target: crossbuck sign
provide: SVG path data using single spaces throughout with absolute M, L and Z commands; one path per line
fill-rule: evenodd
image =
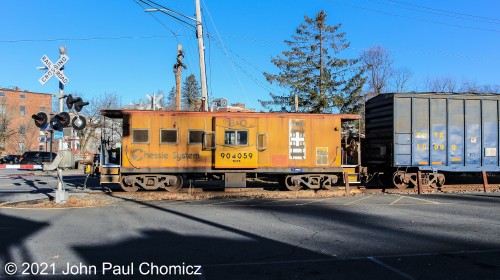
M 43 85 L 53 76 L 55 75 L 59 80 L 62 84 L 64 84 L 68 83 L 69 79 L 65 76 L 61 70 L 60 70 L 63 66 L 69 59 L 69 58 L 66 54 L 62 54 L 56 63 L 52 63 L 52 62 L 46 55 L 42 56 L 41 60 L 47 69 L 47 71 L 39 80 L 39 82 Z

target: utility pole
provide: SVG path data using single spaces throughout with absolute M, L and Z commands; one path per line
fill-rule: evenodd
M 208 104 L 207 95 L 207 86 L 206 79 L 205 64 L 204 51 L 203 34 L 201 16 L 200 0 L 195 0 L 196 10 L 196 26 L 197 30 L 196 34 L 198 39 L 199 61 L 200 67 L 200 77 L 201 81 L 202 99 L 202 111 L 207 111 L 207 102 Z
M 184 55 L 181 44 L 178 44 L 178 48 L 177 61 L 175 65 L 174 66 L 174 72 L 176 76 L 176 111 L 180 111 L 181 109 L 181 84 L 182 68 L 186 68 L 186 66 L 182 63 L 182 59 Z

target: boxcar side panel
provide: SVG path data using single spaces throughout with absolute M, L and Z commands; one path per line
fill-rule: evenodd
M 412 164 L 412 98 L 396 98 L 394 102 L 395 109 L 394 112 L 394 137 L 393 141 L 394 145 L 394 163 L 397 165 L 404 165 L 408 166 Z
M 465 141 L 465 166 L 479 166 L 481 162 L 481 109 L 480 100 L 465 100 L 465 132 L 466 136 Z
M 464 100 L 460 99 L 449 99 L 448 103 L 448 160 L 450 168 L 456 168 L 464 165 L 464 143 L 465 131 L 464 126 L 465 122 L 464 117 Z
M 430 99 L 430 144 L 429 148 L 430 154 L 430 161 L 431 165 L 436 166 L 447 165 L 447 155 L 446 157 L 447 143 L 446 139 L 447 131 L 446 121 L 447 115 L 447 104 L 446 99 Z
M 483 138 L 482 136 L 483 144 L 482 142 L 483 149 L 482 153 L 483 159 L 483 165 L 488 166 L 493 166 L 497 165 L 498 159 L 497 151 L 498 139 L 498 108 L 497 101 L 491 100 L 483 100 L 482 105 L 482 126 Z
M 414 110 L 412 123 L 413 129 L 412 128 L 413 138 L 413 155 L 412 166 L 422 166 L 429 165 L 430 160 L 429 155 L 429 99 L 425 98 L 413 98 L 413 108 Z

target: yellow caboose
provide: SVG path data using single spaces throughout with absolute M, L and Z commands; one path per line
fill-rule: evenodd
M 215 175 L 225 179 L 225 187 L 245 187 L 247 174 L 274 175 L 280 179 L 281 184 L 289 190 L 297 190 L 303 187 L 314 188 L 330 188 L 340 181 L 344 172 L 354 173 L 352 162 L 357 163 L 358 159 L 350 160 L 347 166 L 347 154 L 343 152 L 345 145 L 342 140 L 342 122 L 360 119 L 360 115 L 341 114 L 256 113 L 245 113 L 158 111 L 116 110 L 102 110 L 103 116 L 123 119 L 123 131 L 121 161 L 119 172 L 121 187 L 127 191 L 135 191 L 139 189 L 151 190 L 161 188 L 171 191 L 175 191 L 182 187 L 183 179 L 198 176 L 206 176 Z

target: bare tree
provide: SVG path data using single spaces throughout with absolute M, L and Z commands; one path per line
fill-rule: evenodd
M 116 93 L 104 93 L 104 94 L 94 97 L 89 101 L 89 105 L 84 107 L 83 111 L 80 113 L 86 118 L 87 126 L 82 130 L 76 132 L 80 140 L 80 151 L 90 150 L 94 150 L 96 149 L 95 145 L 90 145 L 93 143 L 99 143 L 104 133 L 107 135 L 105 140 L 109 142 L 113 141 L 117 138 L 121 138 L 121 132 L 117 130 L 116 134 L 107 130 L 120 127 L 122 126 L 113 119 L 105 119 L 101 115 L 100 111 L 106 109 L 117 109 L 121 107 L 121 97 Z
M 500 92 L 500 85 L 496 84 L 492 85 L 484 85 L 481 90 L 481 92 L 486 93 L 492 93 L 499 94 Z
M 394 70 L 392 79 L 394 87 L 394 91 L 399 93 L 407 91 L 407 85 L 412 75 L 411 71 L 407 68 L 399 68 Z
M 460 92 L 467 93 L 477 93 L 481 92 L 481 87 L 482 87 L 477 81 L 471 80 L 463 80 L 462 83 L 460 90 Z
M 23 120 L 24 121 L 19 122 L 19 126 L 11 130 L 8 137 L 8 141 L 6 143 L 6 150 L 12 151 L 12 152 L 17 154 L 21 154 L 26 151 L 34 149 L 38 150 L 38 140 L 40 129 L 35 126 L 31 119 Z
M 5 98 L 2 98 L 2 102 L 0 104 L 0 147 L 3 151 L 4 150 L 6 149 L 6 145 L 8 142 L 9 138 L 13 133 L 13 131 L 9 128 L 10 122 L 11 124 L 12 115 L 9 109 L 6 104 Z
M 392 66 L 393 62 L 389 51 L 379 45 L 366 50 L 362 51 L 361 56 L 361 61 L 365 64 L 368 74 L 368 80 L 369 90 L 375 95 L 380 94 L 388 85 L 388 81 L 393 75 L 394 71 Z
M 438 78 L 428 79 L 426 81 L 426 90 L 432 92 L 458 92 L 458 89 L 457 82 L 454 78 L 450 77 L 442 77 Z

